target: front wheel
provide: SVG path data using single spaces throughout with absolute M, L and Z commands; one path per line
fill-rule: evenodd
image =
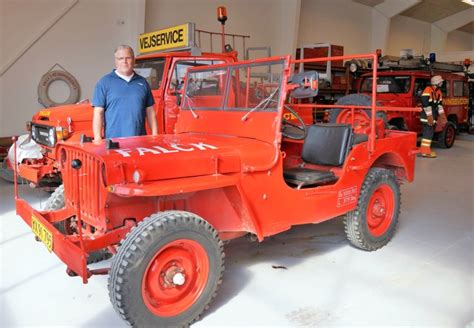
M 223 244 L 214 228 L 203 219 L 189 212 L 177 211 L 165 211 L 151 216 L 142 221 L 127 235 L 113 261 L 109 278 L 109 296 L 116 311 L 133 327 L 180 327 L 187 326 L 197 320 L 213 299 L 221 282 L 224 268 L 224 259 Z
M 438 134 L 438 143 L 441 148 L 451 148 L 454 144 L 456 136 L 456 127 L 453 122 L 448 121 L 443 131 Z
M 361 189 L 358 202 L 356 209 L 346 215 L 344 220 L 345 230 L 348 239 L 355 247 L 369 251 L 374 251 L 386 245 L 394 235 L 399 214 L 400 208 L 400 192 L 398 183 L 392 171 L 380 168 L 372 168 L 367 175 Z

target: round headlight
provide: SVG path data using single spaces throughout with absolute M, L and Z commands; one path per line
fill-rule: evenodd
M 358 69 L 358 65 L 355 63 L 351 63 L 349 68 L 350 72 L 355 73 Z
M 48 140 L 51 145 L 54 145 L 55 143 L 55 129 L 53 128 L 51 129 L 49 129 L 48 136 Z
M 133 181 L 137 184 L 141 183 L 143 180 L 144 175 L 142 171 L 137 169 L 137 170 L 134 171 L 132 177 Z

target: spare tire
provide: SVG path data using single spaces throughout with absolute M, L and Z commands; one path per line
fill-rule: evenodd
M 337 100 L 336 105 L 346 105 L 367 106 L 371 106 L 372 101 L 372 97 L 364 94 L 349 94 Z M 345 108 L 331 108 L 329 111 L 329 123 L 351 123 L 351 109 Z M 369 122 L 371 117 L 371 110 L 369 109 L 361 110 L 363 109 L 355 109 L 354 114 L 354 122 L 361 124 L 364 122 Z M 387 119 L 385 112 L 378 112 L 376 117 L 383 119 L 386 124 Z M 379 106 L 380 102 L 375 105 Z

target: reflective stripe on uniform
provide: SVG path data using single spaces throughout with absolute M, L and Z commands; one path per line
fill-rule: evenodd
M 431 140 L 429 139 L 422 139 L 421 142 L 421 146 L 425 146 L 430 147 L 431 143 Z

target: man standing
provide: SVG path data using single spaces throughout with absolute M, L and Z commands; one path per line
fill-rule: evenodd
M 146 135 L 145 124 L 147 119 L 152 135 L 157 135 L 158 131 L 156 116 L 153 106 L 154 102 L 147 80 L 133 71 L 135 60 L 133 49 L 129 46 L 125 45 L 121 45 L 115 49 L 115 65 L 116 69 L 101 78 L 98 82 L 95 87 L 92 105 L 94 106 L 93 125 L 94 141 L 102 140 L 102 130 L 103 126 L 105 138 L 110 138 Z
M 444 81 L 440 75 L 436 75 L 431 78 L 431 85 L 426 87 L 423 92 L 421 98 L 423 109 L 421 113 L 420 119 L 422 123 L 423 129 L 421 144 L 421 156 L 428 158 L 436 158 L 437 156 L 436 152 L 432 151 L 431 148 L 432 139 L 434 134 L 434 129 L 439 117 L 446 123 L 446 118 L 442 104 L 442 93 L 440 89 Z

